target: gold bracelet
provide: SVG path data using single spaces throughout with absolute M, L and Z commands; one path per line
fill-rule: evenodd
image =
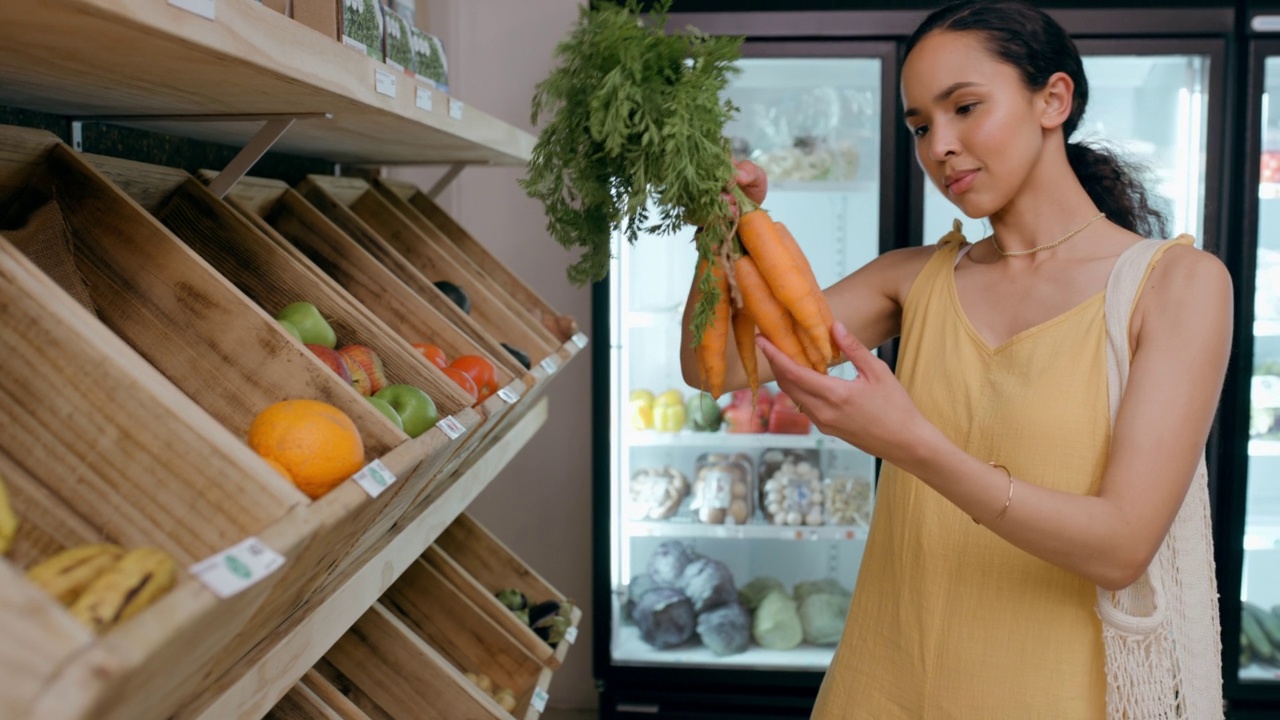
M 998 522 L 1005 516 L 1011 504 L 1014 484 L 1014 479 L 1011 472 L 1006 466 L 993 462 L 987 463 L 993 467 L 1004 471 L 1008 477 L 1009 481 L 1009 490 L 1005 505 L 1000 512 L 995 518 L 993 522 Z M 971 517 L 975 524 L 981 524 L 977 519 Z

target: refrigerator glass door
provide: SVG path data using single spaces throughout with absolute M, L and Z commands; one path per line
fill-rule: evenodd
M 1254 305 L 1254 348 L 1250 411 L 1250 430 L 1241 596 L 1244 609 L 1241 619 L 1242 640 L 1240 680 L 1277 682 L 1280 678 L 1280 482 L 1280 103 L 1280 57 L 1267 57 L 1264 68 L 1264 93 L 1261 104 L 1261 151 L 1258 198 L 1256 277 Z
M 681 319 L 697 259 L 690 230 L 673 237 L 646 236 L 633 246 L 617 239 L 610 275 L 613 437 L 610 500 L 611 582 L 615 598 L 610 644 L 613 665 L 823 671 L 829 664 L 860 562 L 873 500 L 874 459 L 842 442 L 816 433 L 780 434 L 754 428 L 749 393 L 722 397 L 707 422 L 697 423 L 696 389 L 684 384 L 679 365 Z M 789 227 L 825 287 L 878 255 L 882 100 L 880 58 L 747 58 L 726 94 L 741 110 L 727 130 L 736 154 L 751 158 L 769 171 L 768 212 Z M 745 611 L 734 607 L 739 589 L 781 589 L 771 601 L 762 590 Z M 684 568 L 694 554 L 716 561 Z M 758 432 L 731 432 L 714 417 L 722 413 L 734 429 Z M 853 376 L 848 365 L 832 373 Z
M 1209 55 L 1087 55 L 1083 58 L 1090 94 L 1087 110 L 1073 140 L 1102 144 L 1115 150 L 1147 172 L 1146 185 L 1154 207 L 1164 213 L 1170 234 L 1191 233 L 1199 244 L 1204 232 L 1205 178 L 1209 73 Z M 925 183 L 923 244 L 932 244 L 951 228 L 953 219 L 962 219 L 966 237 L 973 243 L 991 233 L 987 220 L 968 218 L 926 178 Z

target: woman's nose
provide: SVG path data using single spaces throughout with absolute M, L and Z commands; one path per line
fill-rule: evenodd
M 937 123 L 929 129 L 927 142 L 929 155 L 934 161 L 942 162 L 958 154 L 959 150 L 958 135 L 943 123 Z

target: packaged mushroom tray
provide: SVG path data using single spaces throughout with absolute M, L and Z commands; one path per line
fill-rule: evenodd
M 692 500 L 690 506 L 699 522 L 711 524 L 746 524 L 754 514 L 754 498 L 753 471 L 751 458 L 745 454 L 706 453 L 698 457 L 695 468 L 695 475 L 692 486 Z
M 805 450 L 767 449 L 761 455 L 759 465 L 759 479 L 763 512 L 767 521 L 775 525 L 802 526 L 816 526 L 825 524 L 824 490 L 818 450 Z
M 666 520 L 675 515 L 690 492 L 690 483 L 683 473 L 671 466 L 643 468 L 635 472 L 630 479 L 627 501 L 627 515 L 634 520 Z

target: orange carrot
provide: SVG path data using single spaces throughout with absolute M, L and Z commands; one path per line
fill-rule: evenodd
M 811 291 L 808 279 L 797 265 L 794 257 L 780 238 L 772 220 L 765 211 L 757 209 L 744 214 L 739 218 L 738 235 L 747 252 L 754 260 L 773 294 L 797 321 L 825 357 L 832 357 L 832 348 L 828 328 L 824 326 L 819 300 Z
M 827 363 L 821 352 L 813 343 L 808 333 L 801 328 L 798 322 L 793 323 L 797 337 L 801 344 L 809 365 L 816 371 L 825 374 L 827 370 Z
M 711 263 L 711 271 L 719 291 L 719 299 L 715 307 L 715 313 L 711 321 L 703 332 L 700 344 L 695 349 L 695 355 L 704 389 L 717 399 L 722 394 L 726 375 L 727 365 L 726 353 L 728 337 L 730 330 L 730 314 L 731 304 L 727 276 L 718 259 Z M 706 260 L 699 260 L 697 277 L 701 277 L 706 268 Z
M 755 339 L 756 327 L 755 322 L 746 308 L 733 307 L 731 315 L 733 332 L 736 345 L 747 380 L 752 393 L 752 404 L 754 408 L 760 383 L 759 381 Z
M 828 334 L 834 321 L 830 307 L 817 280 L 812 267 L 803 253 L 794 237 L 783 223 L 775 222 L 775 228 L 780 239 L 791 253 L 798 268 L 802 270 L 808 280 L 811 292 L 816 299 L 823 324 Z M 825 359 L 824 368 L 826 363 L 837 359 L 828 355 Z
M 756 261 L 748 256 L 742 256 L 734 262 L 733 267 L 736 281 L 747 310 L 762 334 L 796 363 L 806 366 L 810 363 L 796 334 L 792 318 L 783 305 L 772 293 Z

